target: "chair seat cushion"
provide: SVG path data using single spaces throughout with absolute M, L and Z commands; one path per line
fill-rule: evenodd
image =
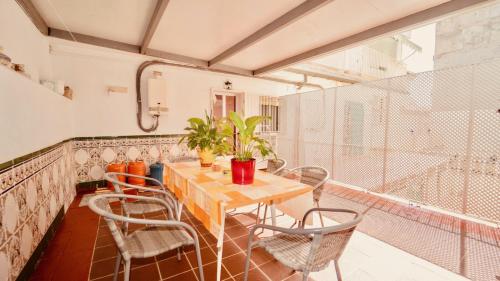
M 262 247 L 279 261 L 285 265 L 299 271 L 303 271 L 307 261 L 311 248 L 312 238 L 302 235 L 278 234 L 273 236 L 261 239 L 257 244 Z
M 154 202 L 150 202 L 139 201 L 135 202 L 127 202 L 124 206 L 125 211 L 129 214 L 140 214 L 156 212 L 165 209 L 165 206 L 160 203 Z
M 193 245 L 195 240 L 184 230 L 176 227 L 149 227 L 134 232 L 125 238 L 125 245 L 132 257 L 137 258 L 145 258 L 154 256 L 182 246 Z

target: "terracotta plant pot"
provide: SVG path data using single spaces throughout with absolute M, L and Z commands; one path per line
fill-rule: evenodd
M 202 167 L 211 167 L 215 159 L 215 156 L 212 150 L 208 149 L 202 149 L 204 150 L 198 149 L 198 155 L 200 159 L 200 163 Z
M 126 173 L 126 164 L 124 163 L 112 163 L 107 166 L 107 172 L 111 172 Z M 126 176 L 118 175 L 117 177 L 118 181 L 122 182 L 126 182 Z M 107 184 L 108 189 L 112 191 L 115 191 L 112 183 L 108 181 Z
M 141 176 L 145 176 L 146 174 L 146 167 L 144 162 L 142 161 L 136 161 L 134 162 L 129 162 L 128 167 L 128 173 L 131 174 Z M 135 185 L 141 186 L 145 186 L 145 179 L 132 177 L 128 176 L 128 183 Z
M 256 160 L 252 158 L 252 159 L 245 161 L 240 161 L 235 158 L 231 159 L 231 163 L 232 183 L 242 185 L 252 184 L 254 180 L 255 168 Z

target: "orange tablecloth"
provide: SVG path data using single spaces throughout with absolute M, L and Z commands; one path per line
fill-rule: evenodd
M 232 184 L 231 175 L 225 175 L 220 171 L 216 172 L 209 168 L 202 168 L 198 162 L 179 162 L 165 164 L 165 177 L 168 187 L 198 220 L 199 219 L 210 232 L 217 237 L 221 228 L 222 218 L 221 214 L 225 209 L 241 207 L 261 202 L 267 202 L 280 203 L 295 197 L 308 193 L 312 193 L 313 187 L 299 182 L 260 171 L 256 171 L 254 183 L 251 185 L 238 185 Z

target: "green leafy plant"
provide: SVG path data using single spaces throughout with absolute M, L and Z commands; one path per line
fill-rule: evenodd
M 256 128 L 258 124 L 262 123 L 268 117 L 260 116 L 253 116 L 243 120 L 238 114 L 234 112 L 230 112 L 229 119 L 234 126 L 237 130 L 238 134 L 238 142 L 236 148 L 235 154 L 235 158 L 240 161 L 246 161 L 252 159 L 254 155 L 254 152 L 260 152 L 261 156 L 265 157 L 271 154 L 275 155 L 269 142 L 259 137 L 254 134 Z M 229 123 L 226 122 L 224 126 L 226 131 L 232 130 L 232 126 L 229 126 Z
M 224 155 L 231 151 L 232 146 L 226 139 L 232 137 L 232 130 L 223 126 L 219 126 L 212 115 L 208 115 L 205 110 L 205 120 L 195 117 L 188 119 L 189 126 L 184 129 L 189 132 L 188 135 L 181 138 L 179 144 L 183 142 L 187 137 L 187 146 L 191 149 L 210 150 L 217 155 Z

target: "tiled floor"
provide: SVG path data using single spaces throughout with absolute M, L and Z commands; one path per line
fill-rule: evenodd
M 460 228 L 456 229 L 445 223 L 456 219 L 415 208 L 344 188 L 330 186 L 326 190 L 321 203 L 325 206 L 345 207 L 357 209 L 365 214 L 365 219 L 353 237 L 340 261 L 341 270 L 345 281 L 371 280 L 390 281 L 432 280 L 436 281 L 467 280 L 458 274 L 461 254 L 459 248 L 449 249 L 456 241 L 446 240 L 460 234 Z M 86 207 L 78 208 L 79 198 L 77 198 L 69 210 L 55 238 L 50 244 L 31 280 L 111 280 L 116 250 L 105 222 L 101 220 Z M 192 249 L 185 249 L 181 261 L 177 261 L 174 252 L 147 259 L 133 261 L 132 267 L 131 280 L 197 280 L 197 269 L 196 258 Z M 223 263 L 223 280 L 242 280 L 248 229 L 255 222 L 255 216 L 244 213 L 234 213 L 227 219 Z M 476 270 L 474 280 L 495 280 L 495 264 L 500 264 L 498 246 L 500 235 L 498 229 L 490 229 L 482 227 L 479 233 L 470 232 L 464 236 L 468 239 L 476 238 L 474 244 L 470 243 L 468 250 L 473 253 L 487 249 L 472 265 L 468 262 L 467 267 Z M 252 266 L 249 280 L 301 280 L 301 273 L 295 272 L 279 263 L 261 249 L 257 249 L 252 252 Z M 216 264 L 216 239 L 204 229 L 195 218 L 185 211 L 182 220 L 196 227 L 201 239 L 203 266 L 206 280 L 215 280 Z M 331 267 L 323 271 L 311 274 L 313 280 L 335 280 L 333 268 Z M 278 216 L 278 225 L 290 225 L 290 217 Z M 433 223 L 431 218 L 423 222 L 423 217 L 438 217 L 439 223 Z M 487 271 L 476 263 L 493 265 Z M 484 248 L 483 242 L 497 243 L 489 248 Z M 147 216 L 161 218 L 164 214 L 158 213 Z M 340 222 L 346 218 L 332 217 Z M 478 249 L 470 248 L 479 245 Z M 243 212 L 249 210 L 237 210 Z

